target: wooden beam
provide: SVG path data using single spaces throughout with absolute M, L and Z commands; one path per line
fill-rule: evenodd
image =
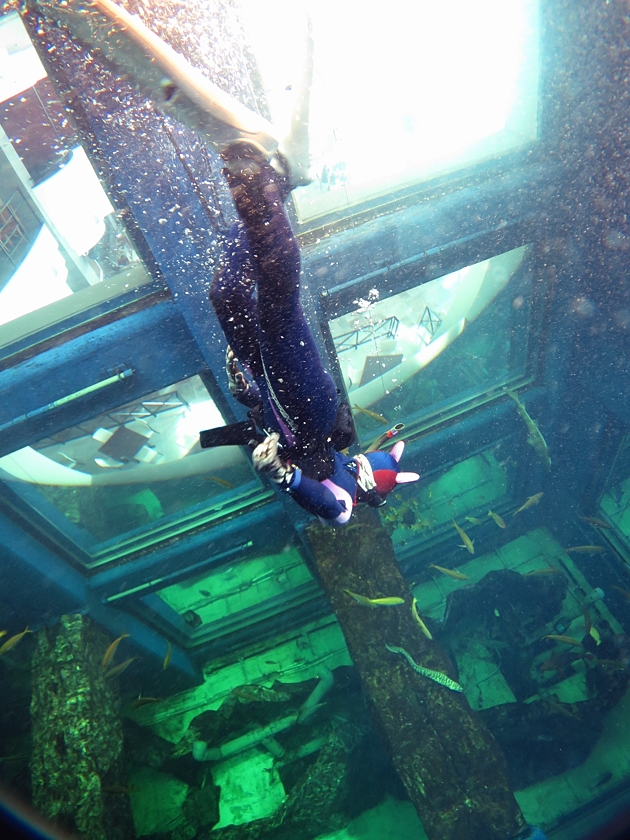
M 389 651 L 386 645 L 404 648 L 417 664 L 458 680 L 452 664 L 439 644 L 425 637 L 411 614 L 412 594 L 398 567 L 391 541 L 374 510 L 358 510 L 348 527 L 334 529 L 315 523 L 306 528 L 320 580 L 341 625 L 349 651 L 360 675 L 375 726 L 431 840 L 507 840 L 516 836 L 526 824 L 511 790 L 504 755 L 479 716 L 470 709 L 465 696 L 415 671 L 403 656 Z M 403 605 L 371 607 L 356 602 L 344 589 L 370 598 L 403 597 Z

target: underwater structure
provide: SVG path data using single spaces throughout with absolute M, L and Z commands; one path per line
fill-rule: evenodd
M 102 0 L 0 2 L 0 674 L 0 802 L 25 831 L 76 832 L 90 840 L 151 837 L 172 840 L 303 840 L 352 837 L 445 840 L 580 840 L 614 822 L 629 824 L 630 512 L 628 97 L 627 7 L 607 0 L 461 0 L 429 12 L 413 2 L 368 13 L 364 4 L 282 3 Z M 302 255 L 302 305 L 320 355 L 353 414 L 356 434 L 349 457 L 405 440 L 403 469 L 421 474 L 420 482 L 393 487 L 383 507 L 355 509 L 348 523 L 334 529 L 309 516 L 253 466 L 249 446 L 200 447 L 200 431 L 249 423 L 226 378 L 226 340 L 207 296 L 237 215 L 218 151 L 235 136 L 247 134 L 272 154 L 298 97 L 309 37 L 314 45 L 310 118 L 311 170 L 286 203 Z
M 333 531 L 320 525 L 308 527 L 319 580 L 332 605 L 375 718 L 374 724 L 422 821 L 428 836 L 438 838 L 515 836 L 525 823 L 510 787 L 505 759 L 497 743 L 461 696 L 462 687 L 447 674 L 454 668 L 436 642 L 418 629 L 419 620 L 414 617 L 413 598 L 398 567 L 392 545 L 375 512 L 358 512 L 357 521 L 350 529 Z M 367 606 L 356 602 L 350 591 L 366 586 L 377 590 L 404 603 Z M 390 654 L 400 653 L 407 661 L 402 663 Z
M 129 802 L 119 793 L 126 790 L 123 756 L 123 737 L 116 683 L 112 683 L 99 661 L 106 650 L 107 640 L 103 632 L 92 625 L 90 619 L 79 615 L 63 616 L 58 624 L 38 634 L 37 647 L 33 655 L 33 693 L 31 706 L 33 747 L 31 766 L 34 806 L 51 820 L 88 838 L 126 837 L 133 829 Z

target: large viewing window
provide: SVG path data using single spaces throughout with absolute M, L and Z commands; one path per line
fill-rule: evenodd
M 252 499 L 264 496 L 247 456 L 236 446 L 200 450 L 199 430 L 224 425 L 222 416 L 198 375 L 136 400 L 0 459 L 0 477 L 11 490 L 94 560 L 93 566 L 168 538 L 232 512 Z
M 357 309 L 329 321 L 330 332 L 350 402 L 356 412 L 357 430 L 362 441 L 368 442 L 379 432 L 396 423 L 425 424 L 473 398 L 514 381 L 525 374 L 531 342 L 532 277 L 533 257 L 531 246 L 523 246 L 387 297 L 376 287 L 363 299 L 356 300 Z
M 311 5 L 315 51 L 315 65 L 311 104 L 311 141 L 314 183 L 293 193 L 300 222 L 338 212 L 447 173 L 527 147 L 537 138 L 539 18 L 537 0 L 454 0 L 448 3 L 410 3 L 367 6 L 357 0 L 343 3 L 321 0 Z M 258 0 L 240 0 L 244 25 L 262 74 L 274 123 L 287 125 L 292 93 L 298 83 L 305 27 L 301 5 L 287 0 L 261 4 Z

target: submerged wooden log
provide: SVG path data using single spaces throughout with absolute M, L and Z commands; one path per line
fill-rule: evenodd
M 101 663 L 110 640 L 89 618 L 79 615 L 66 615 L 54 627 L 42 629 L 39 633 L 32 666 L 33 686 L 31 713 L 33 724 L 33 752 L 31 766 L 33 801 L 36 808 L 56 824 L 89 840 L 124 840 L 135 835 L 128 797 L 122 752 L 123 739 L 116 679 L 104 679 Z
M 470 708 L 463 694 L 452 690 L 415 671 L 404 657 L 388 650 L 386 645 L 404 648 L 418 665 L 457 678 L 451 663 L 440 645 L 424 636 L 412 615 L 412 595 L 398 568 L 392 544 L 374 509 L 359 510 L 350 525 L 336 530 L 314 523 L 306 528 L 321 583 L 335 611 L 373 712 L 374 725 L 380 732 L 395 767 L 431 840 L 510 840 L 526 825 L 509 785 L 505 756 L 481 720 Z M 403 605 L 370 607 L 358 603 L 345 590 L 371 598 L 403 597 Z

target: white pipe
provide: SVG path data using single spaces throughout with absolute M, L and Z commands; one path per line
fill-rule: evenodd
M 0 477 L 5 480 L 25 482 L 33 484 L 60 486 L 97 486 L 148 483 L 192 476 L 220 470 L 248 462 L 240 448 L 236 446 L 226 446 L 215 449 L 210 449 L 162 464 L 140 464 L 105 470 L 94 475 L 62 465 L 30 447 L 26 447 L 8 455 L 0 458 Z
M 332 688 L 334 681 L 333 673 L 327 666 L 322 665 L 317 675 L 319 682 L 309 696 L 300 709 L 298 720 L 299 724 L 307 721 L 322 704 L 321 702 L 325 694 Z
M 209 748 L 205 742 L 199 741 L 194 742 L 192 754 L 197 761 L 219 761 L 240 752 L 257 744 L 264 740 L 277 734 L 293 725 L 298 720 L 298 714 L 294 713 L 259 729 L 252 731 L 218 747 Z

